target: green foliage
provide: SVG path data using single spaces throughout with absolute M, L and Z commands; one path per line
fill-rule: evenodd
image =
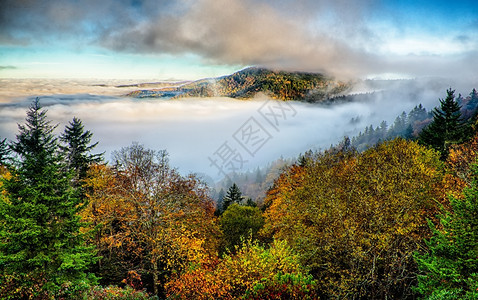
M 258 233 L 264 224 L 264 219 L 259 208 L 248 206 L 242 206 L 236 203 L 231 204 L 219 219 L 219 224 L 224 236 L 224 247 L 232 251 L 236 248 L 235 247 L 241 244 L 241 239 L 249 236 L 255 239 L 258 237 Z
M 0 198 L 0 269 L 3 282 L 14 283 L 16 289 L 7 291 L 2 297 L 9 297 L 12 292 L 14 298 L 20 294 L 27 298 L 29 293 L 51 295 L 60 293 L 63 285 L 82 286 L 90 281 L 94 282 L 95 278 L 85 273 L 88 267 L 95 259 L 95 252 L 84 244 L 84 234 L 79 232 L 82 225 L 77 214 L 82 208 L 82 204 L 77 196 L 76 190 L 70 186 L 71 174 L 64 172 L 63 158 L 59 153 L 59 146 L 53 132 L 56 126 L 51 126 L 37 98 L 32 104 L 27 114 L 26 125 L 20 125 L 17 140 L 12 146 L 16 159 L 10 170 L 10 176 L 3 177 Z
M 419 141 L 423 144 L 431 147 L 439 152 L 443 161 L 448 156 L 449 148 L 452 144 L 456 144 L 464 142 L 468 138 L 470 133 L 469 126 L 466 121 L 462 118 L 459 105 L 454 96 L 454 90 L 449 89 L 447 92 L 447 96 L 444 100 L 440 98 L 440 108 L 436 108 L 432 111 L 433 115 L 433 121 L 425 128 L 424 128 L 419 137 Z
M 316 283 L 311 275 L 305 275 L 301 273 L 297 274 L 284 274 L 278 273 L 272 278 L 262 278 L 259 282 L 255 283 L 251 289 L 246 291 L 242 299 L 315 299 L 314 287 L 316 287 Z
M 427 242 L 428 251 L 423 254 L 416 254 L 416 259 L 420 269 L 425 273 L 418 277 L 419 282 L 417 290 L 424 295 L 433 299 L 462 299 L 466 298 L 471 299 L 477 296 L 478 264 L 478 165 L 473 165 L 473 179 L 469 187 L 464 189 L 464 199 L 456 198 L 451 198 L 451 211 L 446 211 L 440 217 L 441 229 L 430 223 L 433 235 Z

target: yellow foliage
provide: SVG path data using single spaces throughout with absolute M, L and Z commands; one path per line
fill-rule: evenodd
M 266 201 L 269 205 L 265 214 L 266 222 L 264 233 L 286 241 L 301 254 L 302 261 L 312 268 L 313 273 L 320 279 L 320 289 L 331 297 L 342 297 L 370 295 L 371 290 L 380 295 L 402 292 L 410 285 L 402 275 L 414 269 L 412 253 L 420 247 L 423 238 L 430 234 L 426 219 L 435 216 L 439 202 L 444 200 L 443 179 L 443 168 L 436 153 L 413 142 L 398 139 L 377 146 L 361 154 L 330 151 L 316 156 L 308 161 L 305 167 L 294 166 L 280 176 L 267 196 Z
M 298 299 L 312 299 L 314 294 L 305 286 L 312 283 L 312 279 L 306 275 L 306 270 L 300 265 L 298 256 L 292 250 L 285 241 L 274 241 L 268 250 L 249 239 L 243 242 L 242 247 L 238 248 L 235 254 L 225 255 L 224 259 L 210 261 L 206 263 L 192 265 L 182 274 L 173 279 L 166 285 L 168 296 L 174 299 L 254 299 L 253 292 L 260 286 L 279 290 L 278 276 L 283 275 L 295 276 L 303 280 L 296 283 L 287 282 L 281 293 L 274 293 L 266 299 L 289 299 L 292 295 L 296 295 Z

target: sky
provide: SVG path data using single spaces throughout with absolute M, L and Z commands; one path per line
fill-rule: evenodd
M 245 67 L 255 65 L 287 70 L 321 72 L 340 78 L 411 78 L 427 76 L 459 76 L 476 81 L 478 64 L 478 2 L 474 0 L 465 1 L 417 0 L 356 0 L 137 0 L 0 0 L 0 78 L 96 78 L 173 80 L 194 79 L 224 75 Z

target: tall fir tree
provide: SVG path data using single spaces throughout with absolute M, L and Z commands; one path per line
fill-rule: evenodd
M 451 210 L 444 213 L 440 218 L 441 228 L 437 228 L 430 222 L 433 235 L 427 242 L 428 252 L 415 256 L 419 269 L 424 273 L 418 277 L 418 291 L 429 299 L 478 299 L 478 165 L 472 165 L 473 177 L 470 186 L 464 189 L 464 199 L 451 198 Z
M 227 210 L 228 206 L 234 203 L 240 204 L 243 200 L 242 193 L 236 183 L 232 183 L 234 184 L 227 190 L 226 194 L 223 199 L 222 211 L 223 211 Z
M 85 131 L 81 120 L 75 117 L 74 117 L 65 128 L 64 132 L 60 137 L 60 141 L 64 144 L 60 147 L 64 154 L 69 170 L 73 170 L 75 177 L 75 182 L 78 186 L 81 180 L 85 178 L 89 166 L 94 163 L 100 163 L 103 159 L 103 153 L 99 154 L 91 154 L 90 152 L 96 147 L 98 143 L 91 144 L 92 133 L 88 130 Z
M 19 133 L 11 147 L 16 157 L 14 163 L 10 168 L 11 176 L 2 179 L 0 198 L 0 276 L 0 297 L 15 298 L 56 298 L 67 285 L 71 291 L 96 279 L 85 272 L 94 259 L 95 252 L 84 244 L 84 234 L 80 233 L 81 223 L 77 213 L 81 210 L 82 204 L 70 184 L 72 173 L 66 172 L 57 139 L 53 134 L 55 127 L 51 125 L 37 98 L 29 108 L 25 125 L 19 125 Z M 14 286 L 13 290 L 8 290 L 8 286 Z
M 419 137 L 420 142 L 433 148 L 439 152 L 443 161 L 448 155 L 449 147 L 453 144 L 464 142 L 469 134 L 469 126 L 466 121 L 461 118 L 460 107 L 454 96 L 454 90 L 448 89 L 447 92 L 447 96 L 444 100 L 440 98 L 440 108 L 436 108 L 432 111 L 433 115 L 433 121 L 425 128 L 424 128 Z

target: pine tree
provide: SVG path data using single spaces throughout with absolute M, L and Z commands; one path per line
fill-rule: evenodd
M 217 216 L 221 215 L 224 210 L 223 209 L 224 202 L 225 192 L 223 188 L 222 187 L 218 194 L 216 207 L 215 214 Z
M 225 197 L 223 199 L 223 205 L 222 210 L 223 212 L 228 209 L 226 208 L 233 203 L 238 203 L 239 205 L 242 201 L 242 193 L 236 183 L 233 183 L 233 184 L 228 190 Z
M 427 111 L 422 105 L 423 104 L 418 104 L 420 105 L 416 106 L 409 112 L 408 117 L 408 123 L 412 125 L 414 125 L 415 122 L 420 122 L 426 120 L 429 116 L 428 112 Z
M 90 145 L 92 134 L 89 130 L 85 131 L 81 120 L 75 117 L 65 128 L 64 133 L 60 136 L 60 140 L 65 144 L 60 147 L 64 154 L 69 170 L 74 170 L 76 185 L 82 179 L 84 179 L 89 166 L 94 163 L 98 163 L 102 161 L 103 153 L 99 154 L 89 154 L 96 147 L 98 143 L 95 143 Z
M 469 187 L 464 189 L 464 199 L 451 198 L 451 212 L 446 212 L 440 217 L 441 229 L 437 229 L 434 225 L 430 223 L 433 235 L 427 243 L 429 251 L 422 255 L 415 256 L 419 269 L 425 273 L 418 277 L 419 282 L 417 290 L 431 299 L 478 299 L 478 165 L 473 165 L 474 177 Z
M 396 117 L 394 123 L 391 127 L 388 134 L 391 139 L 398 137 L 403 137 L 407 128 L 407 123 L 408 117 L 405 111 L 403 111 L 401 115 Z
M 413 133 L 414 133 L 412 124 L 408 124 L 405 130 L 402 135 L 403 138 L 407 140 L 413 140 L 414 138 Z
M 455 101 L 454 90 L 449 89 L 447 92 L 447 96 L 444 100 L 440 99 L 440 108 L 435 108 L 433 111 L 433 120 L 421 133 L 418 140 L 423 144 L 430 146 L 441 153 L 441 158 L 445 160 L 448 155 L 448 150 L 451 145 L 463 142 L 466 138 L 469 132 L 469 127 L 465 120 L 461 119 L 460 105 Z
M 6 138 L 4 138 L 4 139 L 0 141 L 0 166 L 6 164 L 10 153 L 10 149 Z
M 478 104 L 478 93 L 475 88 L 474 88 L 470 94 L 470 100 L 467 104 L 467 109 L 471 110 L 475 110 L 477 108 Z
M 95 280 L 93 276 L 88 276 L 85 272 L 90 263 L 94 261 L 94 251 L 89 247 L 84 246 L 84 235 L 80 233 L 81 224 L 77 214 L 82 207 L 74 189 L 70 185 L 71 175 L 65 169 L 56 137 L 52 134 L 55 128 L 47 121 L 46 110 L 41 109 L 38 97 L 29 108 L 25 125 L 19 125 L 19 133 L 11 147 L 16 159 L 10 170 L 12 176 L 3 179 L 0 196 L 0 274 L 2 274 L 0 285 L 4 287 L 0 292 L 1 297 L 14 297 L 51 298 L 58 294 L 61 288 L 70 285 L 70 290 L 77 289 L 90 280 Z M 11 285 L 15 286 L 13 290 L 4 290 Z

